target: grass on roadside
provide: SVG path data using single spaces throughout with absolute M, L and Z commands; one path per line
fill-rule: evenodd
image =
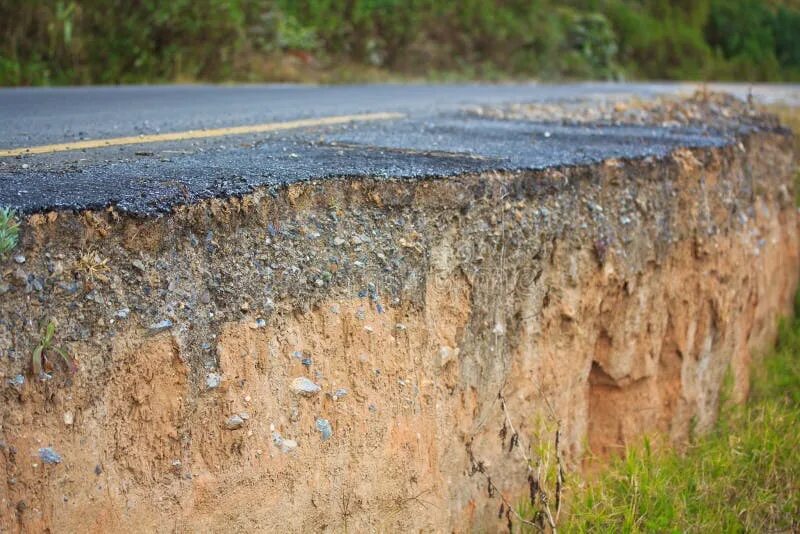
M 11 251 L 17 246 L 19 235 L 19 224 L 14 211 L 9 208 L 0 207 L 0 260 L 7 253 Z
M 642 447 L 631 449 L 626 458 L 615 461 L 601 477 L 573 495 L 569 516 L 560 530 L 571 532 L 796 532 L 800 527 L 800 319 L 782 323 L 779 341 L 774 353 L 759 363 L 754 372 L 750 401 L 744 405 L 726 405 L 713 432 L 700 438 L 682 454 L 669 450 L 654 450 L 646 441 Z M 800 297 L 796 302 L 796 310 L 800 313 Z

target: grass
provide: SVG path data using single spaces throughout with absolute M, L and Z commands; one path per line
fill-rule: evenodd
M 578 490 L 571 503 L 570 512 L 561 530 L 572 532 L 797 532 L 800 527 L 800 342 L 800 319 L 782 322 L 777 349 L 754 370 L 750 401 L 744 405 L 724 405 L 717 428 L 712 433 L 700 438 L 682 454 L 669 450 L 655 450 L 647 441 L 639 448 L 632 448 L 624 459 L 617 460 L 595 481 Z M 800 313 L 800 297 L 796 301 L 796 310 Z
M 77 265 L 78 269 L 82 272 L 87 280 L 92 281 L 96 279 L 104 282 L 108 281 L 107 273 L 110 267 L 108 258 L 103 258 L 98 251 L 92 250 L 88 250 L 82 254 L 78 260 Z
M 15 212 L 9 208 L 0 207 L 0 258 L 15 248 L 18 244 L 19 226 Z

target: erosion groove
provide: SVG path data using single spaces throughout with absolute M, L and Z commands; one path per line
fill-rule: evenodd
M 729 146 L 674 150 L 667 156 L 517 173 L 484 173 L 437 180 L 347 179 L 298 183 L 237 198 L 207 200 L 159 218 L 135 218 L 113 210 L 32 214 L 23 221 L 20 247 L 0 265 L 0 369 L 3 375 L 0 438 L 0 530 L 71 532 L 155 530 L 204 531 L 258 530 L 310 531 L 457 530 L 506 528 L 509 504 L 528 498 L 534 486 L 526 459 L 536 466 L 545 447 L 557 442 L 559 463 L 576 470 L 646 435 L 663 436 L 677 445 L 714 423 L 723 380 L 730 369 L 735 396 L 747 395 L 749 361 L 774 340 L 776 317 L 788 313 L 800 266 L 790 137 L 778 132 L 752 132 Z M 78 362 L 74 374 L 60 361 L 47 361 L 43 378 L 30 375 L 30 355 L 41 338 L 40 324 L 58 323 L 53 342 Z

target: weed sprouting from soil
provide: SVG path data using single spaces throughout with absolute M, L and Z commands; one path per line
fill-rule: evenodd
M 77 263 L 77 267 L 87 280 L 92 281 L 96 279 L 105 282 L 109 280 L 105 273 L 109 270 L 109 259 L 101 257 L 100 253 L 94 250 L 89 250 L 81 255 Z
M 16 247 L 18 243 L 19 233 L 19 224 L 14 210 L 4 207 L 0 207 L 0 258 Z
M 46 376 L 45 367 L 50 361 L 50 357 L 56 356 L 61 359 L 64 364 L 71 372 L 75 372 L 76 366 L 74 361 L 65 350 L 54 345 L 54 338 L 56 330 L 56 321 L 50 320 L 44 330 L 39 343 L 33 351 L 32 360 L 32 367 L 35 376 L 40 377 Z

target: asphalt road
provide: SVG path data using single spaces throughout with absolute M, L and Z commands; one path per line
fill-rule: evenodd
M 395 85 L 323 87 L 295 85 L 109 87 L 47 89 L 0 89 L 0 204 L 28 213 L 59 209 L 101 208 L 110 205 L 142 216 L 163 213 L 176 205 L 211 197 L 243 194 L 255 188 L 301 180 L 353 176 L 374 176 L 392 178 L 442 177 L 477 171 L 538 169 L 559 165 L 588 163 L 612 157 L 639 157 L 664 154 L 678 146 L 717 146 L 731 141 L 725 133 L 688 128 L 657 128 L 637 126 L 566 126 L 481 118 L 462 113 L 465 106 L 584 98 L 649 97 L 667 93 L 690 93 L 694 87 L 684 84 L 593 84 L 559 85 Z M 800 86 L 756 86 L 751 90 L 758 100 L 800 103 Z M 749 85 L 723 87 L 743 98 L 751 89 Z M 335 123 L 315 123 L 318 119 L 331 120 Z

